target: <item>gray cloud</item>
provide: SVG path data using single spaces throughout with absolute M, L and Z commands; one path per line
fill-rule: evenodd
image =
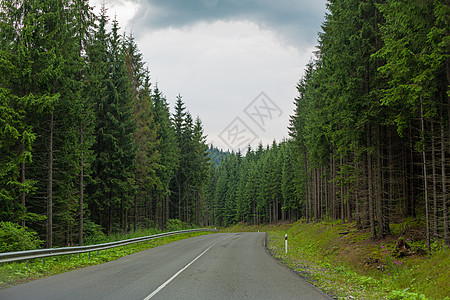
M 193 112 L 201 117 L 208 137 L 208 141 L 225 148 L 221 135 L 230 123 L 238 117 L 250 127 L 259 137 L 256 142 L 271 143 L 274 138 L 279 141 L 286 136 L 289 115 L 293 108 L 293 100 L 297 93 L 295 86 L 304 66 L 311 58 L 317 38 L 317 34 L 324 19 L 326 0 L 106 0 L 111 8 L 110 14 L 118 14 L 120 25 L 127 30 L 131 29 L 150 68 L 152 77 L 172 104 L 180 92 L 187 106 Z M 284 113 L 266 128 L 262 129 L 245 113 L 245 109 L 261 92 L 265 93 Z M 89 0 L 98 4 L 104 0 Z
M 140 8 L 131 22 L 135 29 L 146 30 L 155 30 L 168 27 L 177 28 L 195 25 L 200 22 L 229 21 L 245 20 L 254 22 L 264 29 L 272 30 L 277 33 L 279 38 L 295 45 L 315 43 L 320 26 L 324 19 L 325 7 L 325 0 L 283 0 L 279 1 L 271 0 L 139 0 Z

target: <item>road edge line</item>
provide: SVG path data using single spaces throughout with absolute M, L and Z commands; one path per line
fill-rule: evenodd
M 155 290 L 145 298 L 142 300 L 148 300 L 155 296 L 158 293 L 173 280 L 191 265 L 202 256 L 210 249 L 217 244 L 227 238 L 229 237 L 227 235 L 226 237 L 218 241 L 210 246 L 201 253 L 190 262 L 184 267 L 181 269 L 165 282 L 161 285 Z

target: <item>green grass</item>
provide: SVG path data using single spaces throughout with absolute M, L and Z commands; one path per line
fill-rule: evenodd
M 312 283 L 331 295 L 340 299 L 390 299 L 394 300 L 405 299 L 450 299 L 450 251 L 436 241 L 432 248 L 432 254 L 427 256 L 420 256 L 416 255 L 400 258 L 395 257 L 392 253 L 394 249 L 397 237 L 391 236 L 381 240 L 371 241 L 370 232 L 355 230 L 354 224 L 324 223 L 306 223 L 299 221 L 293 224 L 250 226 L 234 226 L 225 230 L 232 232 L 239 231 L 266 231 L 268 235 L 268 248 L 272 255 Z M 288 255 L 284 249 L 284 234 L 288 233 Z M 423 241 L 408 241 L 414 246 L 423 247 Z M 344 235 L 339 233 L 350 231 Z
M 0 288 L 4 288 L 10 286 L 70 271 L 115 260 L 124 256 L 187 238 L 202 235 L 209 234 L 209 232 L 193 232 L 165 237 L 152 240 L 109 249 L 100 251 L 98 256 L 96 252 L 91 252 L 90 257 L 88 253 L 83 253 L 79 255 L 70 255 L 70 262 L 68 255 L 57 256 L 45 259 L 45 265 L 41 259 L 30 260 L 28 265 L 24 262 L 20 262 L 4 264 L 0 265 Z M 136 237 L 140 235 L 133 234 L 133 235 L 121 235 L 107 238 L 111 241 Z M 148 231 L 139 233 L 143 236 L 155 234 Z

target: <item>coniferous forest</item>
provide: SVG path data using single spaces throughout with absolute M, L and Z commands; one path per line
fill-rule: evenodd
M 134 231 L 138 228 L 155 227 L 164 228 L 169 218 L 178 219 L 189 224 L 203 224 L 205 220 L 204 196 L 209 166 L 208 149 L 201 119 L 192 117 L 180 96 L 176 99 L 175 113 L 171 115 L 167 101 L 158 87 L 150 85 L 150 73 L 131 34 L 121 34 L 118 22 L 110 19 L 104 5 L 99 16 L 95 15 L 87 0 L 14 1 L 2 0 L 0 10 L 0 150 L 0 221 L 15 223 L 35 230 L 48 247 L 75 243 L 82 244 L 85 237 L 102 231 L 106 233 Z
M 389 235 L 391 225 L 411 218 L 423 220 L 426 240 L 439 239 L 450 245 L 448 197 L 450 154 L 450 45 L 449 32 L 450 6 L 447 0 L 329 0 L 316 51 L 297 85 L 298 96 L 294 100 L 295 107 L 288 126 L 290 139 L 253 149 L 249 146 L 244 153 L 224 153 L 207 144 L 201 119 L 192 117 L 180 94 L 171 115 L 168 101 L 158 87 L 150 85 L 150 74 L 132 34 L 123 34 L 117 21 L 109 17 L 105 6 L 96 16 L 86 0 L 49 0 L 43 1 L 1 0 L 0 12 L 0 220 L 36 231 L 47 247 L 82 243 L 85 238 L 100 231 L 106 233 L 135 231 L 139 228 L 157 227 L 164 229 L 169 219 L 177 219 L 188 224 L 226 226 L 237 223 L 257 224 L 304 219 L 308 221 L 328 220 L 355 221 L 358 227 L 369 230 L 373 239 Z
M 255 224 L 304 218 L 308 221 L 329 220 L 355 221 L 358 227 L 370 230 L 372 238 L 380 238 L 390 233 L 390 224 L 401 222 L 409 218 L 423 220 L 428 248 L 432 239 L 440 239 L 450 244 L 448 199 L 450 150 L 450 42 L 449 35 L 450 7 L 448 1 L 397 0 L 375 1 L 345 0 L 328 0 L 328 12 L 318 38 L 318 49 L 297 86 L 298 94 L 295 100 L 295 109 L 290 119 L 289 130 L 290 139 L 267 147 L 260 145 L 256 150 L 248 149 L 245 158 L 238 153 L 230 157 L 217 169 L 211 171 L 207 195 L 215 205 L 214 223 L 226 225 L 238 222 Z

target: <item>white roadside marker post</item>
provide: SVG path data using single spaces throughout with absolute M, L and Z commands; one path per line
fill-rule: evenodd
M 285 252 L 287 255 L 288 249 L 288 241 L 287 232 L 285 235 Z

